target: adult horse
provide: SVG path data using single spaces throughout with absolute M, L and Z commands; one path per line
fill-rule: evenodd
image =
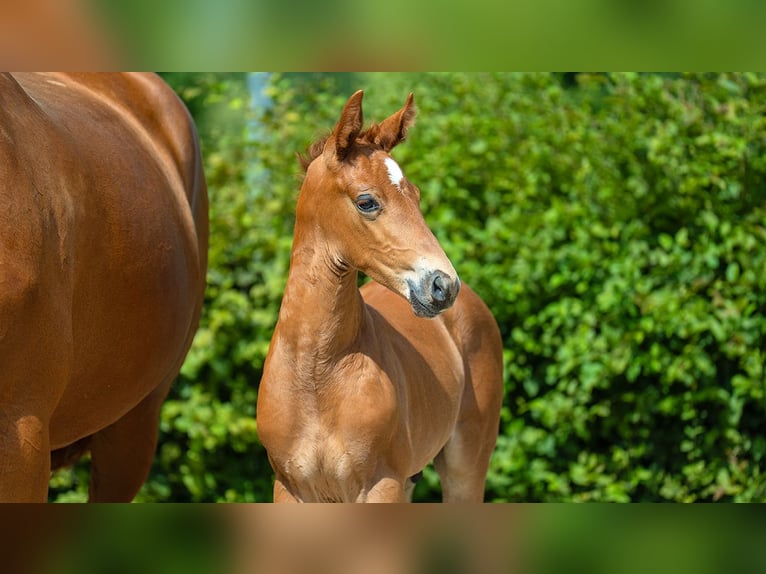
M 488 308 L 472 290 L 460 283 L 455 270 L 424 221 L 419 208 L 419 191 L 388 153 L 403 140 L 416 115 L 411 94 L 401 110 L 363 132 L 362 91 L 349 98 L 331 135 L 310 147 L 310 157 L 303 161 L 306 173 L 297 204 L 295 231 L 289 275 L 277 324 L 266 361 L 257 404 L 258 432 L 275 473 L 274 501 L 404 501 L 411 498 L 414 478 L 433 458 L 446 501 L 482 501 L 489 459 L 496 441 L 502 394 L 502 348 L 499 330 Z M 358 269 L 375 281 L 357 289 Z
M 207 197 L 196 131 L 187 110 L 166 84 L 154 74 L 5 74 L 0 76 L 0 353 L 0 500 L 45 501 L 51 468 L 74 461 L 88 449 L 91 454 L 90 500 L 126 501 L 132 499 L 148 475 L 156 447 L 160 406 L 188 351 L 201 313 L 207 262 Z

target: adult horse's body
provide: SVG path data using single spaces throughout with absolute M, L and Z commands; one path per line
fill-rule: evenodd
M 51 467 L 75 461 L 85 450 L 92 452 L 90 500 L 131 500 L 147 476 L 156 449 L 159 409 L 191 343 L 201 312 L 207 261 L 207 197 L 196 132 L 188 112 L 172 91 L 157 76 L 138 74 L 25 74 L 0 76 L 0 390 L 0 500 L 45 500 Z
M 362 132 L 362 91 L 351 96 L 331 136 L 312 147 L 298 203 L 289 277 L 259 391 L 257 417 L 259 434 L 275 473 L 274 501 L 405 501 L 412 495 L 413 477 L 433 459 L 442 481 L 444 501 L 482 501 L 489 458 L 495 445 L 502 392 L 502 349 L 498 328 L 491 314 L 478 296 L 458 280 L 455 270 L 425 223 L 419 209 L 419 190 L 408 180 L 388 152 L 403 139 L 415 115 L 411 95 L 404 107 L 385 121 Z M 376 281 L 357 289 L 357 270 L 362 271 Z

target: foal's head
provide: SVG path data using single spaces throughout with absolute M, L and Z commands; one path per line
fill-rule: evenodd
M 418 188 L 408 180 L 389 152 L 404 139 L 414 120 L 415 112 L 412 93 L 401 109 L 382 122 L 363 131 L 362 91 L 357 91 L 347 102 L 339 120 L 329 137 L 311 146 L 310 157 L 303 161 L 307 171 L 298 202 L 296 233 L 303 229 L 320 227 L 327 242 L 327 254 L 331 263 L 341 274 L 351 269 L 358 269 L 408 300 L 415 314 L 422 317 L 433 317 L 453 304 L 459 290 L 460 282 L 452 265 L 423 219 L 419 206 L 420 193 Z

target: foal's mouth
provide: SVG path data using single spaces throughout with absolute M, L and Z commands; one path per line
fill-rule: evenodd
M 432 318 L 451 307 L 455 301 L 460 289 L 460 282 L 458 278 L 453 279 L 441 271 L 436 271 L 429 274 L 418 284 L 408 279 L 409 295 L 408 299 L 416 316 L 426 318 Z

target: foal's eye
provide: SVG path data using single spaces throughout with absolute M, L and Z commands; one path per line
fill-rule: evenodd
M 361 212 L 369 214 L 375 212 L 381 207 L 375 198 L 368 194 L 364 194 L 356 198 L 355 202 L 357 207 Z

